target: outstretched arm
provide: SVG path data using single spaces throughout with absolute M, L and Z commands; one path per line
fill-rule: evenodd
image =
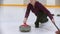
M 27 9 L 25 15 L 24 21 L 23 21 L 25 24 L 27 20 L 30 12 L 30 5 L 28 3 Z

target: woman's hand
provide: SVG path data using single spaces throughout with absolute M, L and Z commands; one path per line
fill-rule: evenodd
M 24 26 L 28 26 L 27 25 L 26 21 L 27 23 L 27 18 L 24 18 L 24 22 L 23 20 Z
M 24 18 L 23 23 L 26 23 L 27 22 L 27 18 Z
M 55 23 L 54 19 L 52 19 L 52 22 Z

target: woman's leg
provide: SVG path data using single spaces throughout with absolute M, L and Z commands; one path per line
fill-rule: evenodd
M 38 28 L 39 26 L 39 22 L 42 23 L 44 23 L 48 21 L 47 16 L 47 15 L 42 12 L 38 12 L 37 18 L 35 23 L 35 27 Z
M 42 23 L 46 23 L 48 20 L 47 16 L 48 15 L 44 14 L 40 17 L 39 21 Z
M 41 16 L 43 17 L 37 17 L 35 24 L 35 27 L 38 28 L 39 28 L 39 22 L 42 23 L 46 23 L 48 21 L 47 17 Z
M 38 28 L 39 28 L 39 20 L 38 16 L 35 23 L 35 27 Z

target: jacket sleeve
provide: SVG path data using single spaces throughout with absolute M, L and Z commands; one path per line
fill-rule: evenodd
M 25 18 L 29 18 L 28 17 L 30 13 L 30 4 L 28 4 L 27 7 L 25 15 Z
M 43 12 L 44 10 L 44 13 L 48 15 L 51 20 L 53 19 L 53 17 L 51 13 L 50 13 L 48 9 L 47 9 L 40 3 L 37 4 L 40 10 L 41 9 Z

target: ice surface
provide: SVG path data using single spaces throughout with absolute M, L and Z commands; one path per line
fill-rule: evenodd
M 32 31 L 28 32 L 23 33 L 25 32 L 20 32 L 19 30 L 19 26 L 23 24 L 23 21 L 26 10 L 26 8 L 18 7 L 2 7 L 2 12 L 1 10 L 0 18 L 1 26 L 0 26 L 2 34 L 55 34 L 56 29 L 57 30 L 53 24 L 52 23 L 50 19 L 48 17 L 49 21 L 47 23 L 41 24 L 40 23 L 40 28 L 36 28 L 34 27 L 34 23 L 36 19 L 36 16 L 31 12 L 27 22 L 27 24 L 31 25 L 31 30 Z M 60 28 L 60 22 L 59 24 L 60 20 L 60 17 L 54 16 L 55 21 L 57 26 Z M 51 11 L 55 11 L 54 9 L 48 9 Z M 53 12 L 53 13 L 54 13 L 55 12 Z

